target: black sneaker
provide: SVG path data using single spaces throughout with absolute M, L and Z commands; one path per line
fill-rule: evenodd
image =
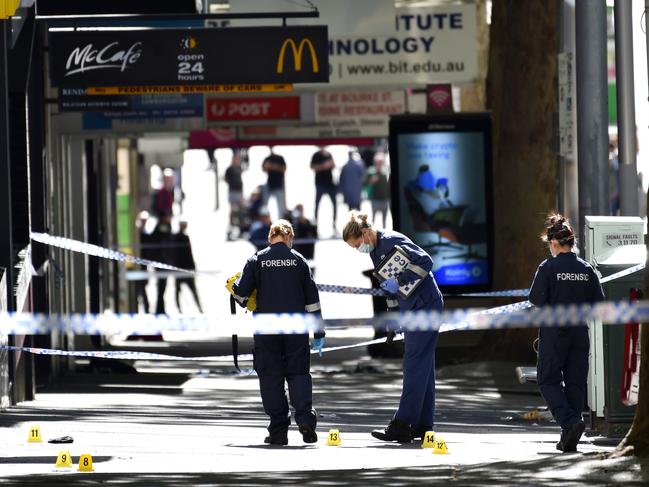
M 314 428 L 308 425 L 302 425 L 299 427 L 299 431 L 302 435 L 304 443 L 313 443 L 317 442 L 318 438 Z
M 400 443 L 412 443 L 412 432 L 409 424 L 399 420 L 393 419 L 384 430 L 373 430 L 371 433 L 372 436 L 382 441 L 396 441 Z
M 562 438 L 559 443 L 562 443 L 563 449 L 560 451 L 567 452 L 577 452 L 577 445 L 585 429 L 585 424 L 582 420 L 578 422 L 573 424 L 562 434 Z M 559 444 L 557 444 L 557 449 L 559 449 Z
M 264 441 L 265 444 L 274 445 L 281 445 L 283 446 L 288 444 L 288 440 L 287 435 L 285 432 L 284 434 L 280 434 L 270 435 L 265 438 Z

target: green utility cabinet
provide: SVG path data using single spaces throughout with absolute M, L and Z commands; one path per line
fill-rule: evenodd
M 634 417 L 636 407 L 623 405 L 620 398 L 625 329 L 625 325 L 610 325 L 596 322 L 590 325 L 591 347 L 591 359 L 589 375 L 589 388 L 592 392 L 589 396 L 589 405 L 593 413 L 593 427 L 606 436 L 613 437 L 621 437 L 625 435 Z M 603 278 L 647 261 L 645 245 L 626 245 L 614 249 L 604 255 L 595 258 L 592 263 Z M 631 288 L 642 290 L 644 285 L 644 268 L 633 273 L 602 284 L 607 301 L 625 301 L 629 299 Z

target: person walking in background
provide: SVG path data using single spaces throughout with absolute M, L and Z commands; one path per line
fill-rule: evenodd
M 328 195 L 332 202 L 333 208 L 333 218 L 332 227 L 335 234 L 336 230 L 337 206 L 336 201 L 337 188 L 333 179 L 333 169 L 335 166 L 332 155 L 322 147 L 312 155 L 310 167 L 315 173 L 316 198 L 315 199 L 315 224 L 318 225 L 318 213 L 320 200 L 324 194 Z
M 590 342 L 588 328 L 585 322 L 580 326 L 564 327 L 540 327 L 539 334 L 537 373 L 537 384 L 555 420 L 561 427 L 560 439 L 556 446 L 557 450 L 564 452 L 574 452 L 585 428 L 582 413 L 586 405 Z M 540 238 L 547 243 L 552 258 L 544 260 L 537 269 L 529 294 L 529 301 L 536 306 L 594 303 L 604 300 L 604 294 L 598 277 L 591 265 L 578 257 L 573 251 L 576 236 L 568 220 L 560 214 L 552 213 L 547 217 L 545 230 Z
M 268 177 L 266 185 L 264 189 L 262 206 L 267 207 L 270 196 L 275 198 L 278 210 L 278 217 L 282 217 L 286 211 L 285 177 L 286 167 L 285 159 L 280 155 L 271 152 L 271 154 L 265 158 L 262 164 L 262 169 L 267 173 Z
M 356 151 L 350 151 L 348 160 L 341 169 L 339 186 L 342 194 L 344 202 L 348 207 L 350 211 L 354 209 L 360 209 L 361 201 L 361 193 L 366 171 L 363 163 L 356 155 Z
M 153 212 L 156 217 L 160 218 L 166 216 L 172 217 L 173 213 L 173 205 L 175 201 L 175 174 L 173 169 L 166 168 L 163 172 L 163 186 L 154 193 L 153 204 Z
M 241 153 L 234 149 L 231 164 L 226 170 L 225 175 L 225 180 L 228 187 L 228 201 L 230 206 L 229 225 L 227 232 L 227 239 L 232 240 L 238 236 L 241 231 L 243 215 L 242 216 L 244 202 L 243 193 L 242 167 L 241 164 Z
M 175 244 L 173 248 L 175 252 L 174 265 L 182 269 L 195 270 L 196 268 L 195 261 L 193 255 L 190 238 L 186 233 L 187 226 L 187 222 L 181 220 L 179 228 L 179 232 L 174 236 Z M 180 302 L 181 285 L 186 285 L 192 294 L 199 312 L 203 313 L 195 282 L 195 275 L 188 274 L 185 276 L 177 276 L 175 281 L 176 285 L 175 290 L 175 297 L 178 311 L 182 313 Z
M 409 262 L 399 275 L 383 281 L 380 286 L 388 295 L 387 300 L 388 310 L 397 308 L 402 311 L 443 310 L 443 298 L 432 272 L 433 262 L 430 255 L 401 233 L 375 229 L 365 213 L 352 211 L 343 231 L 343 239 L 349 246 L 370 257 L 375 269 L 381 265 L 385 256 L 398 246 L 407 254 Z M 403 387 L 398 409 L 385 429 L 371 431 L 372 436 L 383 441 L 396 441 L 402 443 L 409 443 L 414 439 L 422 438 L 427 431 L 433 430 L 435 405 L 435 353 L 439 332 L 435 331 L 404 331 Z M 418 281 L 420 282 L 409 295 L 400 294 L 400 287 Z
M 137 226 L 138 230 L 140 247 L 140 255 L 143 259 L 154 260 L 155 256 L 152 251 L 150 234 L 146 232 L 146 227 L 149 217 L 149 213 L 145 211 L 140 212 Z M 146 291 L 146 287 L 148 279 L 138 279 L 134 281 L 135 283 L 136 305 L 139 312 L 139 303 L 141 300 L 145 313 L 150 313 L 150 303 Z M 147 271 L 147 265 L 139 265 L 139 269 L 143 271 Z
M 377 213 L 381 212 L 383 227 L 385 228 L 387 224 L 387 214 L 389 206 L 390 196 L 390 189 L 388 179 L 387 169 L 385 166 L 385 154 L 382 152 L 377 152 L 373 158 L 374 163 L 373 167 L 369 168 L 367 172 L 367 179 L 368 195 L 371 201 L 372 213 L 372 219 L 376 220 Z
M 151 234 L 149 240 L 152 245 L 152 256 L 156 256 L 153 260 L 167 264 L 173 265 L 174 261 L 174 238 L 171 227 L 171 215 L 161 215 L 155 228 Z M 167 284 L 167 277 L 161 277 L 157 279 L 157 287 L 156 314 L 166 314 L 164 296 Z
M 312 260 L 314 256 L 315 240 L 317 237 L 317 227 L 304 215 L 304 208 L 302 204 L 297 204 L 291 215 L 291 221 L 293 225 L 295 234 L 295 239 L 300 240 L 314 239 L 314 241 L 310 242 L 299 242 L 294 245 L 294 249 L 302 255 L 308 260 Z

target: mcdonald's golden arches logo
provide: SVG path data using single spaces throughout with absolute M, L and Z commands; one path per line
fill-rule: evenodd
M 302 65 L 302 56 L 305 46 L 308 47 L 311 57 L 312 73 L 319 73 L 319 66 L 314 46 L 312 42 L 309 38 L 303 38 L 298 44 L 291 38 L 286 38 L 280 48 L 277 65 L 277 73 L 280 74 L 284 72 L 285 57 L 287 48 L 290 47 L 293 55 L 294 71 L 301 71 Z

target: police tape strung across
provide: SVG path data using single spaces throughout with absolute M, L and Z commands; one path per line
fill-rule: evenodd
M 400 330 L 415 331 L 438 330 L 444 325 L 451 325 L 459 329 L 480 329 L 579 326 L 590 320 L 599 320 L 607 324 L 649 321 L 649 301 L 631 302 L 604 302 L 592 304 L 564 305 L 535 308 L 528 301 L 486 310 L 457 309 L 439 312 L 426 311 L 387 313 L 371 318 L 324 320 L 312 314 L 260 314 L 248 316 L 242 315 L 220 318 L 203 315 L 170 317 L 162 315 L 132 315 L 126 314 L 74 315 L 66 316 L 0 313 L 0 333 L 7 335 L 47 334 L 54 331 L 81 334 L 133 334 L 158 334 L 171 331 L 182 331 L 245 334 L 292 334 L 314 332 L 329 328 L 368 326 L 381 330 Z
M 199 276 L 216 277 L 208 273 L 187 269 L 180 268 L 163 263 L 137 257 L 121 252 L 76 240 L 42 233 L 31 232 L 30 238 L 43 244 L 102 258 L 142 265 L 147 265 L 156 268 Z M 324 284 L 317 284 L 318 290 L 322 292 L 353 294 L 366 294 L 376 296 L 386 296 L 385 292 L 380 289 Z M 475 297 L 516 297 L 527 296 L 529 290 L 523 289 L 473 293 L 465 293 L 454 295 L 460 297 L 464 296 Z M 641 263 L 605 277 L 599 281 L 603 283 L 626 276 L 644 268 L 646 263 Z
M 233 363 L 233 355 L 186 357 L 146 352 L 118 350 L 106 351 L 71 351 L 55 349 L 10 346 L 2 345 L 0 350 L 20 351 L 40 355 L 69 356 L 77 357 L 131 360 L 186 361 L 193 362 L 222 362 Z M 376 339 L 347 345 L 323 348 L 321 352 L 326 353 L 342 350 L 367 346 L 386 342 L 388 337 L 383 337 Z M 253 354 L 242 354 L 237 357 L 240 362 L 244 361 L 253 362 Z M 393 338 L 393 342 L 403 340 L 403 335 L 399 334 Z M 312 355 L 319 354 L 320 350 L 311 350 Z M 440 332 L 451 331 L 451 326 L 446 329 L 441 329 Z

